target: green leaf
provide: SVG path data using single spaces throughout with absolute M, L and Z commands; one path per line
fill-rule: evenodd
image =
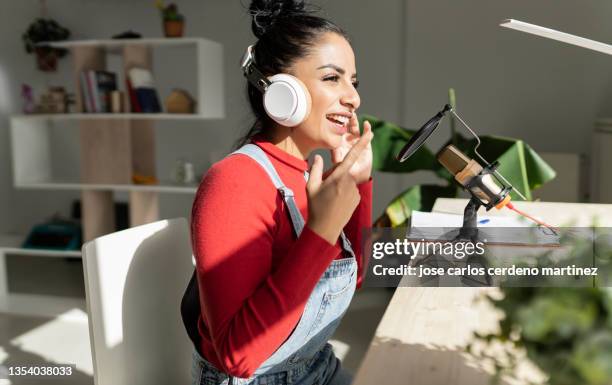
M 578 340 L 572 359 L 572 364 L 586 381 L 583 383 L 603 385 L 610 384 L 612 380 L 612 331 L 599 331 L 590 335 L 584 339 Z
M 360 123 L 360 127 L 363 127 L 363 122 L 366 120 L 370 122 L 374 136 L 372 143 L 373 157 L 373 169 L 379 171 L 387 172 L 406 173 L 422 170 L 438 171 L 440 167 L 432 152 L 424 146 L 415 153 L 408 161 L 401 163 L 397 161 L 396 157 L 402 147 L 406 144 L 416 131 L 414 130 L 402 128 L 392 123 L 390 123 L 369 115 L 363 115 L 359 117 Z
M 517 318 L 524 329 L 523 334 L 527 339 L 540 341 L 545 340 L 553 341 L 571 338 L 587 331 L 594 326 L 599 313 L 598 303 L 601 297 L 600 291 L 592 288 L 584 288 L 579 290 L 568 288 L 543 288 L 539 290 L 539 295 L 519 310 Z
M 416 185 L 405 191 L 394 199 L 385 210 L 385 215 L 387 216 L 392 227 L 400 226 L 404 225 L 406 221 L 411 215 L 413 210 L 422 211 L 430 211 L 438 197 L 455 197 L 458 189 L 452 185 L 447 186 L 431 185 Z

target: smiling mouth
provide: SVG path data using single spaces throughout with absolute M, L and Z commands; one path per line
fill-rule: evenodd
M 328 114 L 329 115 L 326 115 L 327 120 L 328 120 L 335 124 L 339 126 L 345 127 L 348 125 L 349 119 L 347 116 L 336 114 Z

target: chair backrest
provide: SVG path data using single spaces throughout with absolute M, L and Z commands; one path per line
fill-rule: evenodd
M 83 259 L 95 385 L 116 385 L 189 384 L 191 380 L 190 369 L 193 346 L 186 333 L 180 315 L 180 302 L 187 283 L 193 271 L 192 253 L 187 220 L 180 218 L 147 224 L 97 238 L 83 246 Z

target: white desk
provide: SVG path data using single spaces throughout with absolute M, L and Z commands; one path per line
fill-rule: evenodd
M 384 384 L 389 385 L 489 385 L 492 369 L 472 360 L 463 350 L 475 331 L 494 331 L 499 315 L 492 307 L 483 302 L 474 302 L 475 298 L 487 292 L 494 293 L 496 288 L 420 288 L 400 287 L 396 291 L 377 329 L 369 349 L 355 377 L 354 385 Z M 543 219 L 554 225 L 590 226 L 596 216 L 599 226 L 612 227 L 612 205 L 532 202 L 516 202 L 515 206 Z M 433 211 L 460 214 L 468 201 L 464 199 L 437 199 Z M 523 362 L 517 375 L 532 381 L 541 381 L 544 377 L 530 362 Z M 498 211 L 493 209 L 486 215 L 516 215 L 508 210 Z M 511 382 L 502 381 L 502 384 L 524 385 L 527 381 Z

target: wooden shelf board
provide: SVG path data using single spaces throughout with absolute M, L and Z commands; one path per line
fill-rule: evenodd
M 122 184 L 107 184 L 81 183 L 77 181 L 59 180 L 53 180 L 55 181 L 35 182 L 22 183 L 15 186 L 16 188 L 29 189 L 62 190 L 101 190 L 124 191 L 137 191 L 150 192 L 167 193 L 194 194 L 197 190 L 197 184 L 178 184 L 167 182 L 163 182 L 157 185 Z
M 161 113 L 73 113 L 61 114 L 24 114 L 12 115 L 11 118 L 16 119 L 49 120 L 86 120 L 109 119 L 145 120 L 197 120 L 220 119 L 224 117 L 216 116 L 207 116 L 199 114 L 183 114 Z

